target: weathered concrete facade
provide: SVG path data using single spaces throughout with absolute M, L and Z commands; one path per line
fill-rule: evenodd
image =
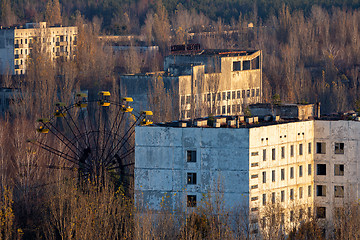
M 69 27 L 55 26 L 47 27 L 45 22 L 38 23 L 28 23 L 24 26 L 17 28 L 0 29 L 0 70 L 2 74 L 8 73 L 14 75 L 25 74 L 26 70 L 26 62 L 32 50 L 34 42 L 36 41 L 40 42 L 45 51 L 49 53 L 52 59 L 60 57 L 69 57 L 73 56 L 76 50 L 77 40 L 77 27 Z
M 160 209 L 162 199 L 166 194 L 171 197 L 167 199 L 167 203 L 174 209 L 186 209 L 187 203 L 187 196 L 196 196 L 196 202 L 200 202 L 204 194 L 216 192 L 218 183 L 223 193 L 225 205 L 229 208 L 242 204 L 248 204 L 248 196 L 249 192 L 248 185 L 249 164 L 248 151 L 248 129 L 225 129 L 199 128 L 142 127 L 136 127 L 135 168 L 135 198 L 137 203 L 143 202 L 153 208 Z M 188 154 L 193 154 L 194 159 L 190 161 Z M 227 145 L 222 144 L 225 142 L 232 143 Z
M 129 75 L 121 76 L 120 81 L 121 86 L 125 91 L 127 95 L 133 97 L 134 101 L 142 108 L 148 108 L 148 97 L 152 84 L 158 80 L 162 80 L 165 88 L 173 93 L 174 108 L 178 115 L 178 119 L 185 119 L 215 115 L 225 115 L 238 114 L 242 113 L 244 108 L 249 104 L 261 102 L 262 96 L 262 68 L 261 51 L 241 51 L 219 50 L 205 50 L 195 53 L 172 55 L 165 58 L 164 65 L 165 71 L 145 74 Z
M 189 201 L 188 195 L 196 196 L 196 202 L 201 201 L 202 194 L 216 188 L 217 179 L 221 179 L 225 205 L 230 209 L 244 203 L 244 195 L 249 211 L 251 227 L 255 232 L 261 230 L 268 210 L 267 206 L 274 206 L 278 204 L 284 208 L 283 216 L 287 225 L 294 226 L 309 216 L 329 221 L 337 217 L 333 214 L 346 203 L 351 203 L 359 199 L 360 175 L 359 159 L 360 139 L 360 122 L 351 120 L 307 120 L 309 121 L 275 122 L 271 124 L 243 125 L 239 128 L 179 127 L 152 126 L 136 128 L 135 147 L 135 202 L 143 201 L 155 209 L 159 208 L 162 197 L 166 194 L 172 195 L 170 205 L 175 208 L 187 209 L 194 206 Z M 189 151 L 196 151 L 196 162 L 189 162 Z M 196 173 L 196 182 L 192 181 L 192 173 Z

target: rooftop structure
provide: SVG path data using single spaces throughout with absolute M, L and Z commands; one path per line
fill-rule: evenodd
M 74 56 L 76 51 L 77 39 L 77 27 L 52 26 L 48 27 L 45 22 L 38 23 L 27 23 L 23 26 L 8 28 L 0 28 L 0 72 L 3 74 L 8 73 L 14 75 L 26 74 L 26 63 L 29 56 L 30 55 L 36 41 L 41 44 L 41 47 L 50 54 L 51 59 L 54 59 L 62 57 L 68 58 Z

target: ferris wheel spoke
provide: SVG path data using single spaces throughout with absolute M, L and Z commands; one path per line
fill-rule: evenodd
M 106 157 L 104 161 L 105 163 L 110 160 L 108 160 L 108 159 L 116 148 L 119 146 L 125 137 L 131 129 L 134 129 L 134 125 L 135 126 L 137 122 L 140 118 L 141 117 L 138 117 L 131 126 L 126 132 L 124 135 L 118 142 L 114 148 L 112 148 Z M 123 145 L 122 143 L 121 147 Z M 134 131 L 136 130 L 132 130 Z
M 69 113 L 67 115 L 67 117 L 68 115 L 71 121 L 75 127 L 79 135 L 80 134 L 81 134 L 80 130 L 77 125 L 72 116 L 71 115 L 70 111 L 68 111 L 72 108 L 71 107 L 67 108 L 66 106 L 65 109 L 64 107 L 65 111 L 65 112 Z M 80 144 L 80 139 L 77 139 L 76 135 L 73 130 L 69 122 L 66 117 L 66 116 L 64 118 L 73 135 L 78 141 Z M 83 141 L 85 145 L 86 146 L 87 146 L 86 142 L 84 139 Z
M 77 155 L 78 158 L 79 156 L 76 151 L 75 152 L 73 148 L 68 145 L 70 144 L 74 147 L 79 151 L 82 151 L 74 144 L 72 144 L 73 143 L 50 122 L 49 121 L 49 125 L 53 128 L 51 128 L 49 128 L 49 131 L 57 138 L 67 147 L 76 155 Z M 51 129 L 54 128 L 52 129 L 55 129 L 59 134 L 65 138 L 68 143 L 67 143 L 62 139 Z M 48 123 L 45 123 L 45 127 L 47 124 Z

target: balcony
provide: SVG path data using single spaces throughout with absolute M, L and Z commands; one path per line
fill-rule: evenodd
M 60 42 L 56 42 L 56 46 L 67 46 L 68 44 L 68 42 L 64 41 Z

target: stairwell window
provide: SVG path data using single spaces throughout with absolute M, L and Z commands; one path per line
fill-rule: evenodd
M 187 184 L 192 185 L 198 184 L 197 183 L 197 174 L 195 173 L 187 173 Z
M 197 199 L 196 195 L 187 195 L 187 207 L 196 207 L 197 203 Z

